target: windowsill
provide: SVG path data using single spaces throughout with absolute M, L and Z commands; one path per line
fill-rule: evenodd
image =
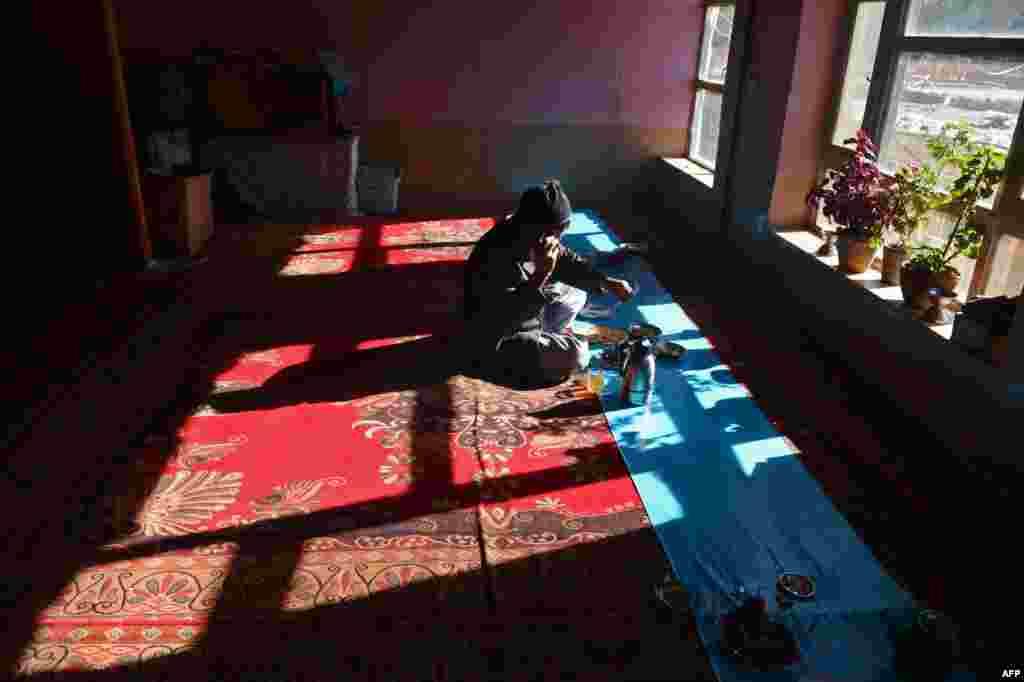
M 714 189 L 715 179 L 714 172 L 684 157 L 660 157 L 663 161 L 685 174 L 703 184 L 709 188 Z
M 846 278 L 860 285 L 891 305 L 896 309 L 912 319 L 909 309 L 903 302 L 902 292 L 899 286 L 884 285 L 881 281 L 881 272 L 871 269 L 860 275 L 846 274 Z M 792 231 L 777 231 L 778 235 L 800 250 L 817 259 L 834 270 L 838 271 L 838 256 L 822 258 L 816 255 L 816 251 L 823 244 L 823 240 L 807 230 L 794 230 Z M 660 157 L 663 162 L 710 188 L 714 188 L 714 173 L 686 158 L 680 157 Z M 950 340 L 952 335 L 953 324 L 925 324 L 928 328 L 941 337 Z
M 863 274 L 843 274 L 847 279 L 865 288 L 903 313 L 911 317 L 910 309 L 904 304 L 901 287 L 897 285 L 889 285 L 882 282 L 880 271 L 870 269 Z M 808 231 L 796 230 L 794 231 L 777 231 L 778 235 L 797 248 L 838 272 L 838 256 L 820 257 L 815 253 L 825 241 Z M 952 337 L 953 324 L 924 324 L 938 335 L 948 340 Z

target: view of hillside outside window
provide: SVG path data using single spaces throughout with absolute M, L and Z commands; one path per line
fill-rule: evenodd
M 1024 36 L 1024 4 L 1019 0 L 911 0 L 907 28 L 907 36 Z
M 694 109 L 690 133 L 689 158 L 710 169 L 714 169 L 717 155 L 721 125 L 723 97 L 735 12 L 733 4 L 708 4 L 705 10 L 705 23 L 701 47 Z
M 892 90 L 887 124 L 881 143 L 880 163 L 889 170 L 914 161 L 925 162 L 931 160 L 925 145 L 928 136 L 938 134 L 946 122 L 967 121 L 973 126 L 976 140 L 1008 152 L 1024 100 L 1024 54 L 1014 57 L 988 57 L 917 53 L 904 53 L 899 60 L 896 73 L 904 75 Z
M 853 4 L 853 30 L 832 144 L 839 145 L 879 112 L 871 111 L 870 80 L 877 59 L 884 59 L 880 73 L 893 73 L 891 80 L 881 84 L 879 105 L 885 114 L 875 138 L 880 147 L 879 164 L 890 173 L 906 163 L 934 163 L 926 146 L 928 136 L 938 134 L 946 122 L 965 121 L 971 125 L 975 139 L 1010 155 L 1024 154 L 1024 139 L 1013 148 L 1015 131 L 1024 108 L 1024 0 L 890 0 L 882 2 L 864 0 Z M 982 250 L 984 263 L 962 257 L 950 263 L 961 272 L 960 298 L 1018 293 L 1024 283 L 1024 226 L 1010 218 L 1009 204 L 1024 200 L 1024 190 L 1003 198 L 1003 214 L 990 200 L 979 205 L 998 213 Z M 916 236 L 917 243 L 942 246 L 956 223 L 949 213 L 933 210 L 929 223 Z M 882 24 L 886 11 L 899 12 L 906 9 L 906 21 L 897 37 L 884 38 Z M 944 183 L 948 186 L 956 171 L 947 169 Z M 985 277 L 974 278 L 975 269 Z

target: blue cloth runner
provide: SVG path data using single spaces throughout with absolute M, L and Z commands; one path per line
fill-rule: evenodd
M 623 329 L 638 321 L 658 325 L 666 338 L 688 348 L 681 360 L 658 358 L 654 396 L 649 407 L 627 407 L 618 397 L 622 377 L 607 369 L 600 397 L 613 434 L 677 579 L 686 587 L 705 647 L 720 681 L 874 681 L 902 679 L 893 668 L 893 633 L 910 625 L 918 609 L 912 598 L 886 573 L 800 462 L 793 445 L 771 425 L 745 388 L 730 374 L 700 330 L 662 287 L 641 257 L 631 256 L 617 266 L 598 266 L 602 271 L 629 279 L 639 286 L 635 299 L 615 307 L 613 318 L 581 320 Z M 798 639 L 801 662 L 774 672 L 755 671 L 725 654 L 721 645 L 720 617 L 740 604 L 740 590 L 765 596 L 771 616 L 786 624 Z M 612 252 L 619 243 L 594 214 L 577 212 L 562 242 L 587 258 Z M 782 570 L 811 576 L 816 580 L 817 598 L 781 612 L 775 607 L 775 580 Z M 602 296 L 596 306 L 615 304 Z M 947 679 L 968 680 L 974 677 L 956 675 Z

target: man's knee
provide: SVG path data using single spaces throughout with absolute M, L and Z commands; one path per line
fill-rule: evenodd
M 499 373 L 510 379 L 520 378 L 526 383 L 532 383 L 531 377 L 542 383 L 546 383 L 565 381 L 574 371 L 581 371 L 589 365 L 590 354 L 588 341 L 571 335 L 531 333 L 518 334 L 503 342 L 495 358 L 498 362 Z
M 559 336 L 556 348 L 551 348 L 542 360 L 542 366 L 551 380 L 566 380 L 573 372 L 582 371 L 588 367 L 590 359 L 589 346 L 586 340 L 571 336 Z

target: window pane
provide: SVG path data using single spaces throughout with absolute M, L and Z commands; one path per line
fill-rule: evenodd
M 1008 235 L 1004 235 L 997 241 L 991 270 L 989 274 L 989 279 L 984 291 L 984 296 L 997 296 L 1004 295 L 1012 297 L 1019 295 L 1024 287 L 1024 240 Z
M 693 126 L 691 132 L 691 156 L 708 166 L 714 168 L 717 155 L 723 98 L 719 94 L 702 89 L 698 89 Z
M 1024 58 L 972 57 L 923 53 L 908 53 L 900 57 L 897 74 L 903 74 L 893 91 L 881 143 L 880 159 L 882 166 L 890 170 L 913 161 L 931 162 L 926 144 L 927 136 L 939 133 L 944 123 L 965 120 L 974 126 L 976 139 L 1008 152 L 1024 99 Z M 952 170 L 947 170 L 947 176 L 956 176 Z
M 701 55 L 700 79 L 724 84 L 726 74 L 735 9 L 731 6 L 713 6 L 707 8 L 704 36 Z
M 870 79 L 874 67 L 885 9 L 885 2 L 864 2 L 859 4 L 854 29 L 833 140 L 835 145 L 842 145 L 843 140 L 851 138 L 862 125 L 870 84 Z
M 941 36 L 1024 36 L 1024 4 L 1019 0 L 911 0 L 906 35 Z

